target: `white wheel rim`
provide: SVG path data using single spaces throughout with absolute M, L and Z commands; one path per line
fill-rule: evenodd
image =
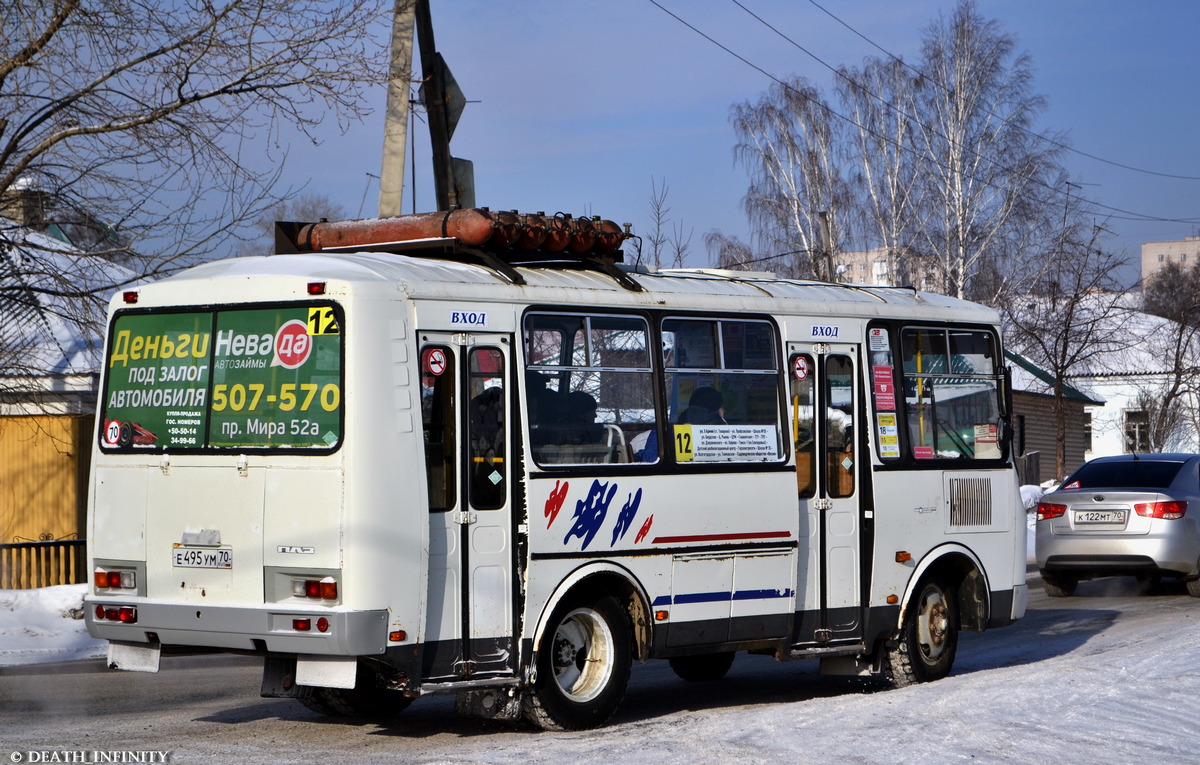
M 947 650 L 948 646 L 949 617 L 946 600 L 940 590 L 932 588 L 923 593 L 920 610 L 917 615 L 917 638 L 921 654 L 926 662 L 932 664 L 937 662 Z
M 568 613 L 556 627 L 550 649 L 552 653 L 552 666 L 556 683 L 565 697 L 576 703 L 586 703 L 598 696 L 607 686 L 613 671 L 614 643 L 612 631 L 606 621 L 595 611 L 589 608 L 579 608 Z

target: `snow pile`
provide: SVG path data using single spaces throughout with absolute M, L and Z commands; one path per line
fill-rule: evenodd
M 106 656 L 106 641 L 94 639 L 87 634 L 83 619 L 82 602 L 87 584 L 56 586 L 31 590 L 0 590 L 0 666 L 5 666 L 100 658 Z

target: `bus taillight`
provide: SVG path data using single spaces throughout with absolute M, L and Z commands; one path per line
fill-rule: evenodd
M 134 589 L 136 586 L 136 577 L 134 572 L 130 571 L 105 571 L 97 569 L 94 573 L 94 584 L 96 588 L 113 589 Z
M 296 597 L 327 600 L 336 600 L 338 596 L 337 582 L 331 577 L 326 577 L 320 580 L 292 580 L 292 595 Z
M 117 621 L 128 624 L 132 624 L 137 623 L 137 608 L 130 606 L 111 606 L 97 605 L 95 611 L 95 617 L 97 621 Z

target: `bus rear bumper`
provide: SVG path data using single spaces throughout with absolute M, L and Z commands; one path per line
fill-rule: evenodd
M 285 609 L 270 606 L 254 607 L 206 607 L 193 604 L 170 604 L 134 600 L 123 603 L 118 600 L 87 596 L 84 607 L 87 630 L 94 637 L 125 645 L 165 645 L 327 656 L 358 656 L 383 654 L 386 648 L 388 619 L 386 610 L 352 611 Z M 95 619 L 96 605 L 136 607 L 136 623 Z M 327 621 L 326 631 L 319 631 L 319 621 Z

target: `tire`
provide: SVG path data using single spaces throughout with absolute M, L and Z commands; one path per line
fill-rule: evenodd
M 1186 588 L 1189 595 L 1193 597 L 1200 598 L 1200 579 L 1193 579 L 1185 582 Z
M 357 669 L 355 689 L 309 687 L 309 695 L 296 698 L 308 709 L 327 716 L 364 718 L 380 720 L 389 719 L 399 714 L 409 706 L 413 699 L 398 691 L 379 687 L 377 674 L 360 661 Z
M 1078 578 L 1069 575 L 1048 573 L 1043 571 L 1041 574 L 1044 590 L 1049 597 L 1069 597 L 1075 593 L 1078 583 Z
M 537 676 L 532 688 L 523 698 L 523 712 L 528 721 L 546 730 L 582 730 L 600 726 L 612 716 L 622 700 L 628 684 L 632 662 L 632 630 L 626 610 L 615 597 L 602 597 L 595 599 L 568 599 L 557 607 L 542 638 L 536 660 Z
M 950 673 L 956 653 L 959 627 L 956 599 L 954 593 L 938 578 L 923 582 L 909 606 L 899 640 L 895 647 L 888 650 L 884 664 L 885 676 L 897 688 L 944 678 Z
M 735 657 L 735 652 L 724 652 L 720 653 L 677 657 L 669 660 L 671 668 L 679 678 L 689 682 L 706 682 L 717 681 L 724 677 L 731 667 Z

